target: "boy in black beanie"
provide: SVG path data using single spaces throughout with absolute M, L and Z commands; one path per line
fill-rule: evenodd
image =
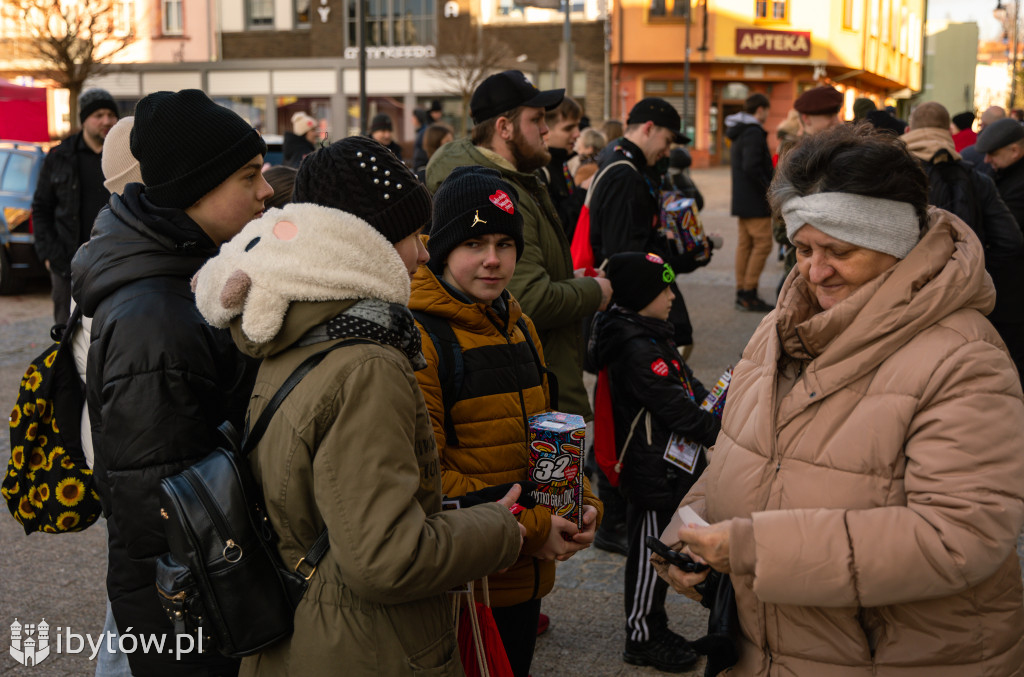
M 129 183 L 97 216 L 90 240 L 78 250 L 71 265 L 73 296 L 85 315 L 93 318 L 87 370 L 87 396 L 95 455 L 94 478 L 108 521 L 107 591 L 118 630 L 138 636 L 163 636 L 167 646 L 175 645 L 174 627 L 161 606 L 155 587 L 155 560 L 168 550 L 159 503 L 159 482 L 202 459 L 222 441 L 216 428 L 227 419 L 241 430 L 254 372 L 235 347 L 228 332 L 211 327 L 198 312 L 188 281 L 219 247 L 264 210 L 264 200 L 274 193 L 260 173 L 266 146 L 257 132 L 235 113 L 214 103 L 200 90 L 152 93 L 137 104 L 130 140 L 131 153 L 139 160 L 144 183 Z M 134 675 L 228 675 L 237 673 L 238 662 L 213 651 L 180 655 L 137 651 L 127 656 Z
M 414 275 L 410 306 L 419 324 L 427 367 L 416 374 L 429 411 L 441 461 L 441 487 L 448 497 L 460 497 L 469 492 L 528 479 L 527 417 L 553 409 L 554 386 L 544 368 L 542 347 L 532 322 L 523 313 L 519 303 L 506 289 L 524 249 L 523 224 L 516 190 L 495 170 L 478 166 L 455 168 L 436 191 L 428 250 L 431 260 Z M 525 531 L 524 547 L 515 563 L 507 571 L 490 576 L 490 601 L 503 644 L 515 677 L 528 676 L 536 639 L 541 599 L 553 589 L 555 560 L 564 560 L 592 543 L 601 505 L 586 486 L 585 495 L 584 529 L 538 505 L 516 514 Z
M 599 370 L 595 401 L 595 449 L 600 464 L 613 484 L 619 484 L 627 503 L 626 519 L 629 544 L 625 577 L 626 643 L 623 659 L 627 663 L 650 666 L 669 672 L 682 672 L 697 660 L 686 639 L 668 630 L 664 604 L 667 588 L 648 561 L 651 552 L 644 543 L 647 536 L 659 537 L 679 503 L 707 464 L 702 450 L 688 460 L 680 466 L 665 459 L 666 448 L 673 434 L 709 448 L 715 442 L 720 426 L 718 418 L 698 406 L 708 393 L 681 358 L 673 339 L 674 328 L 668 319 L 673 299 L 674 270 L 657 255 L 629 252 L 610 256 L 605 270 L 613 286 L 612 308 L 595 316 L 589 347 L 590 357 Z

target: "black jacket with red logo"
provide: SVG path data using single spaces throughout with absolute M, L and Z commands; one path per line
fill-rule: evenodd
M 619 490 L 635 505 L 650 510 L 673 509 L 707 466 L 702 453 L 692 475 L 663 459 L 671 434 L 676 433 L 705 446 L 714 445 L 721 424 L 718 417 L 699 408 L 708 391 L 683 362 L 672 339 L 673 328 L 670 323 L 640 316 L 617 305 L 595 316 L 589 347 L 590 358 L 599 369 L 608 369 L 615 434 L 616 450 L 620 452 L 635 418 L 637 423 L 623 460 Z

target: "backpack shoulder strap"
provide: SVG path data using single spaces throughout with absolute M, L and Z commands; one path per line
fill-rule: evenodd
M 635 170 L 636 169 L 632 162 L 628 160 L 619 160 L 609 164 L 598 172 L 594 177 L 589 188 L 583 205 L 589 209 L 591 200 L 600 179 L 613 167 L 620 165 L 628 165 Z
M 458 440 L 451 411 L 461 392 L 465 374 L 464 360 L 461 347 L 449 322 L 439 317 L 415 309 L 412 313 L 417 322 L 423 327 L 434 346 L 438 357 L 438 378 L 442 393 L 442 401 L 444 412 L 444 424 L 446 440 L 457 446 Z
M 311 370 L 317 366 L 330 352 L 344 346 L 375 343 L 368 339 L 353 338 L 341 341 L 305 358 L 301 364 L 294 370 L 278 389 L 252 428 L 248 430 L 243 439 L 240 452 L 240 458 L 245 459 L 262 437 L 278 408 L 287 396 Z
M 552 410 L 558 411 L 558 381 L 554 372 L 547 368 L 541 358 L 524 318 L 520 316 L 516 323 L 516 325 L 524 335 L 525 340 L 529 347 L 536 363 L 542 385 L 545 374 L 548 378 L 550 403 Z

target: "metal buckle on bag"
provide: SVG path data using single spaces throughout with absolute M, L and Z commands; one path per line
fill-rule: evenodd
M 314 565 L 308 574 L 304 574 L 299 570 L 302 564 L 305 562 L 306 558 L 303 556 L 295 566 L 294 569 L 295 572 L 304 577 L 304 580 L 309 581 L 315 573 L 317 569 L 317 565 Z

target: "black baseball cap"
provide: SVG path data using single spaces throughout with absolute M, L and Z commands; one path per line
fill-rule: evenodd
M 564 98 L 564 89 L 555 89 L 542 91 L 532 84 L 522 72 L 517 70 L 509 70 L 489 76 L 479 85 L 471 97 L 470 108 L 472 120 L 477 124 L 519 107 L 536 107 L 551 110 L 558 106 Z
M 663 99 L 651 97 L 642 100 L 635 104 L 631 110 L 627 119 L 627 125 L 640 124 L 650 121 L 656 125 L 671 130 L 674 134 L 674 142 L 683 145 L 690 143 L 691 139 L 681 132 L 681 119 L 679 114 L 672 105 Z

